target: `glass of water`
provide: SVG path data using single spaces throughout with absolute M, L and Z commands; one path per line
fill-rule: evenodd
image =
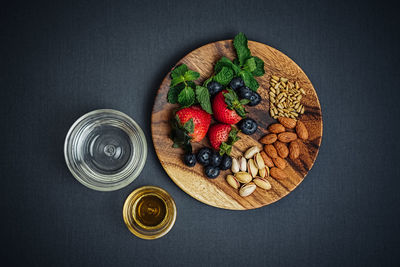
M 77 180 L 84 185 L 92 189 L 102 191 L 110 191 L 119 189 L 126 186 L 136 179 L 144 167 L 147 155 L 147 146 L 146 139 L 142 130 L 136 122 L 127 115 L 121 112 L 110 109 L 102 109 L 90 112 L 82 116 L 73 124 L 68 133 L 65 140 L 64 149 L 65 160 L 70 171 Z

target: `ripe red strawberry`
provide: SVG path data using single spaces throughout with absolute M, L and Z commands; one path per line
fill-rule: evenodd
M 218 151 L 219 149 L 221 156 L 225 153 L 229 155 L 231 151 L 233 143 L 237 141 L 240 137 L 237 137 L 238 130 L 230 125 L 226 124 L 215 124 L 210 127 L 210 128 L 208 132 L 208 137 L 211 145 L 214 149 Z
M 191 106 L 193 107 L 184 108 L 176 112 L 175 117 L 172 121 L 172 131 L 170 136 L 174 143 L 173 147 L 183 147 L 186 151 L 191 151 L 191 147 L 190 142 L 198 142 L 202 140 L 206 135 L 211 122 L 211 115 L 205 111 L 199 106 Z
M 247 103 L 245 98 L 241 102 L 234 91 L 228 88 L 228 90 L 224 90 L 216 95 L 213 101 L 212 106 L 214 117 L 219 121 L 223 123 L 230 124 L 235 124 L 239 122 L 242 118 L 246 116 L 246 112 L 243 105 Z

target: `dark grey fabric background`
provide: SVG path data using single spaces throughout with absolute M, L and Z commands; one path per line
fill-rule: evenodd
M 398 10 L 389 1 L 215 1 L 54 1 L 46 3 L 34 1 L 3 3 L 0 8 L 1 28 L 0 88 L 1 92 L 1 223 L 2 259 L 9 266 L 332 266 L 399 266 L 399 185 L 399 85 L 400 44 Z M 150 116 L 155 94 L 163 78 L 176 61 L 192 50 L 209 42 L 233 37 L 239 31 L 245 32 L 249 38 L 272 46 L 284 52 L 302 67 L 316 88 L 322 107 L 324 123 L 322 146 L 314 167 L 301 185 L 287 197 L 272 205 L 255 210 L 240 212 L 217 209 L 198 202 L 179 189 L 167 176 L 157 159 L 150 136 Z M 75 119 L 87 112 L 99 108 L 113 108 L 127 113 L 141 125 L 148 139 L 149 155 L 144 171 L 135 182 L 122 190 L 105 193 L 89 190 L 77 182 L 68 171 L 63 159 L 63 143 L 66 132 Z M 157 185 L 169 191 L 176 201 L 178 212 L 176 224 L 168 235 L 156 241 L 144 241 L 133 236 L 124 225 L 121 212 L 124 200 L 132 190 L 143 185 Z

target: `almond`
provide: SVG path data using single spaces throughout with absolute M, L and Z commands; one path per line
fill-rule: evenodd
M 270 167 L 274 167 L 274 164 L 272 160 L 266 153 L 267 152 L 261 151 L 260 154 L 263 159 L 266 166 Z
M 293 160 L 297 159 L 299 157 L 300 153 L 300 147 L 298 143 L 298 141 L 292 141 L 289 146 L 289 157 Z
M 285 128 L 282 124 L 276 123 L 274 124 L 272 124 L 268 127 L 268 131 L 272 133 L 280 133 L 285 132 Z
M 278 157 L 277 151 L 273 145 L 269 144 L 268 146 L 267 144 L 264 148 L 264 150 L 269 157 L 274 158 Z
M 304 124 L 304 123 L 300 122 L 302 121 L 297 121 L 296 128 L 296 132 L 299 138 L 304 139 L 302 140 L 307 140 L 309 136 L 308 133 L 308 131 Z
M 276 167 L 272 168 L 271 167 L 270 174 L 271 176 L 276 179 L 283 179 L 287 178 L 287 174 L 282 170 Z
M 269 134 L 268 134 L 264 136 L 264 137 L 259 140 L 260 143 L 265 144 L 270 144 L 274 143 L 277 139 L 277 135 L 273 133 Z
M 284 127 L 291 129 L 295 128 L 296 124 L 296 120 L 291 118 L 283 117 L 279 117 L 278 120 Z
M 278 140 L 284 143 L 287 143 L 293 141 L 297 139 L 297 137 L 296 133 L 288 132 L 283 132 L 278 135 Z
M 287 164 L 286 160 L 282 159 L 284 158 L 278 157 L 276 158 L 274 158 L 273 161 L 276 167 L 278 167 L 278 168 L 283 170 L 284 169 L 286 168 Z
M 279 141 L 276 141 L 274 144 L 274 146 L 276 149 L 280 157 L 285 158 L 289 155 L 289 150 L 286 144 Z

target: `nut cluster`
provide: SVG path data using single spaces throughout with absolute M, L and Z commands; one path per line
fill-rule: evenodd
M 287 164 L 286 158 L 289 157 L 293 160 L 297 159 L 300 154 L 300 147 L 298 139 L 307 140 L 308 138 L 308 131 L 305 126 L 301 121 L 296 121 L 295 119 L 283 117 L 278 117 L 279 123 L 272 124 L 267 128 L 270 133 L 259 139 L 260 143 L 264 144 L 264 150 L 260 153 L 267 167 L 270 167 L 270 175 L 276 179 L 283 179 L 287 178 L 287 174 L 283 170 L 286 168 Z
M 261 155 L 261 151 L 259 147 L 253 146 L 247 150 L 244 154 L 244 156 L 237 159 L 235 158 L 232 159 L 232 169 L 233 175 L 227 175 L 226 180 L 229 185 L 236 189 L 239 189 L 239 195 L 243 197 L 249 196 L 255 191 L 256 187 L 266 190 L 271 189 L 271 185 L 267 179 L 265 178 L 269 176 L 270 169 L 266 165 L 262 156 Z
M 272 75 L 270 82 L 271 87 L 269 88 L 270 112 L 271 117 L 275 119 L 279 117 L 285 117 L 294 119 L 298 117 L 299 115 L 304 113 L 304 107 L 301 103 L 302 96 L 306 94 L 304 89 L 300 87 L 297 81 L 291 82 L 286 78 Z

